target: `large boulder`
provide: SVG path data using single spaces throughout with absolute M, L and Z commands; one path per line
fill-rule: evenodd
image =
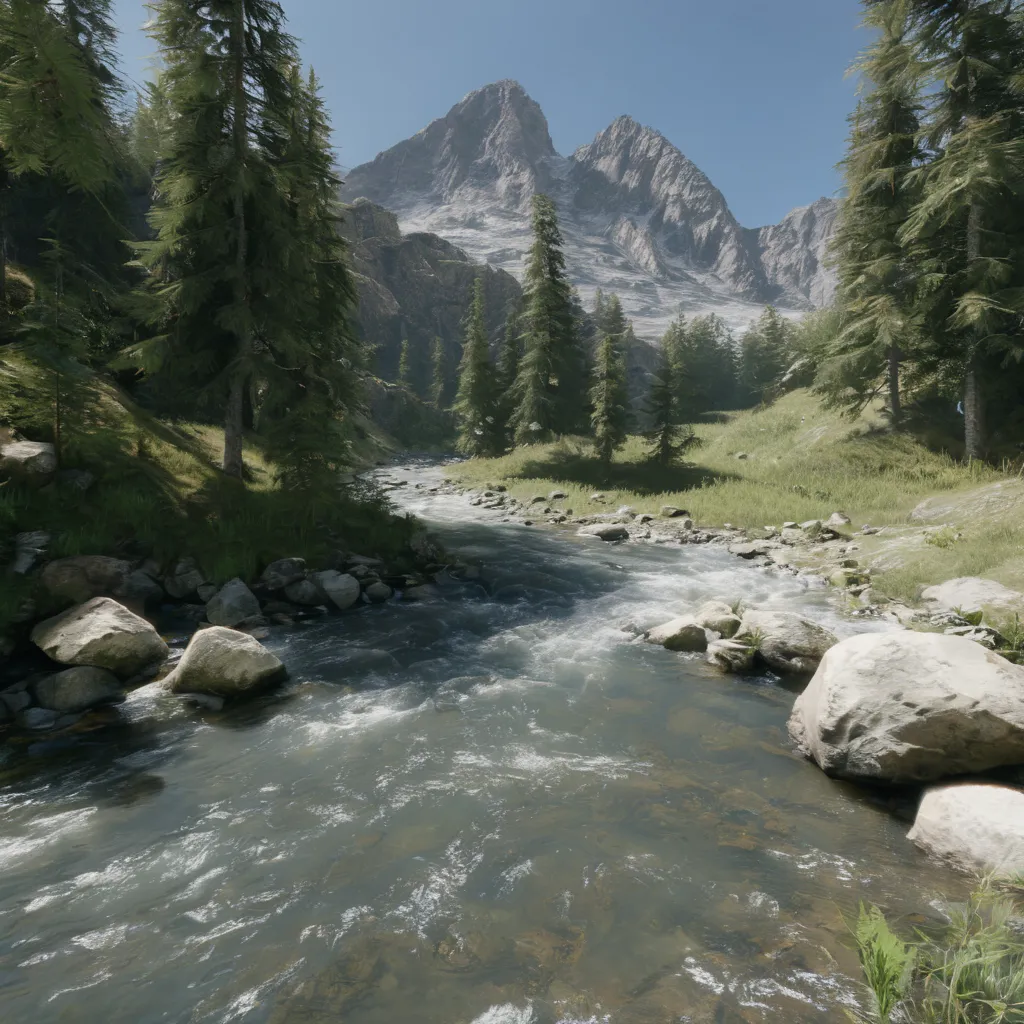
M 915 821 L 908 838 L 928 853 L 956 869 L 977 875 L 1024 876 L 1024 792 L 1004 786 L 980 784 L 961 784 L 932 788 L 924 794 Z
M 88 666 L 78 666 L 48 676 L 36 682 L 33 688 L 36 700 L 41 707 L 62 713 L 78 713 L 94 707 L 121 702 L 124 698 L 121 684 L 115 675 L 105 669 Z
M 206 605 L 207 620 L 215 626 L 233 627 L 249 619 L 259 617 L 261 613 L 259 602 L 253 593 L 240 578 L 235 578 L 224 584 Z
M 610 542 L 628 540 L 629 533 L 626 527 L 620 524 L 597 524 L 582 527 L 578 532 L 579 536 L 595 537 L 601 540 Z
M 169 652 L 167 646 L 150 623 L 109 598 L 98 597 L 36 625 L 31 634 L 31 640 L 56 662 L 67 665 L 86 665 L 107 669 L 122 678 L 129 678 L 167 657 Z
M 966 638 L 904 631 L 863 634 L 845 640 L 828 651 L 804 693 L 797 699 L 788 727 L 799 748 L 829 774 L 838 777 L 903 783 L 926 782 L 949 776 L 979 772 L 999 766 L 1024 763 L 1024 670 Z
M 306 561 L 302 558 L 294 557 L 279 559 L 269 564 L 262 573 L 260 581 L 268 590 L 278 590 L 283 589 L 290 584 L 306 577 Z
M 132 568 L 129 562 L 111 557 L 95 555 L 86 555 L 57 559 L 47 564 L 40 575 L 40 585 L 47 600 L 54 605 L 64 606 L 83 603 L 100 596 L 117 597 L 125 587 Z
M 244 697 L 263 691 L 286 678 L 287 672 L 280 660 L 250 635 L 226 628 L 214 626 L 200 631 L 194 635 L 176 668 L 164 680 L 165 687 L 175 694 L 202 693 L 228 698 Z
M 313 574 L 313 581 L 321 596 L 317 603 L 322 603 L 325 598 L 342 610 L 350 608 L 360 600 L 361 586 L 359 580 L 352 575 L 333 570 L 327 570 Z
M 809 674 L 815 671 L 825 653 L 839 641 L 830 631 L 793 613 L 771 610 L 752 609 L 744 612 L 740 628 L 735 635 L 735 639 L 754 646 L 759 657 L 772 669 L 781 674 Z
M 683 652 L 705 652 L 708 646 L 708 638 L 706 630 L 691 617 L 686 616 L 672 620 L 652 629 L 644 635 L 647 642 L 661 645 L 669 650 Z
M 1024 594 L 1010 589 L 995 581 L 972 577 L 953 579 L 925 589 L 921 595 L 924 602 L 936 610 L 959 610 L 965 612 L 975 612 L 991 609 L 1008 614 L 1018 612 L 1024 615 Z
M 327 603 L 327 597 L 321 589 L 312 579 L 304 578 L 293 582 L 287 585 L 284 590 L 286 598 L 292 603 L 308 607 L 317 607 Z
M 48 481 L 57 470 L 57 459 L 54 445 L 46 442 L 13 441 L 0 446 L 0 474 L 30 483 L 37 482 L 42 483 Z
M 722 670 L 727 672 L 740 674 L 752 671 L 755 660 L 755 652 L 753 648 L 743 643 L 728 639 L 715 640 L 708 644 L 706 659 L 709 663 Z
M 714 632 L 727 639 L 735 636 L 741 625 L 741 618 L 734 612 L 729 604 L 721 601 L 709 601 L 700 607 L 695 616 L 695 621 L 700 625 Z
M 196 595 L 199 588 L 207 582 L 205 576 L 193 558 L 186 557 L 178 560 L 163 581 L 164 588 L 171 597 L 180 600 L 187 599 Z

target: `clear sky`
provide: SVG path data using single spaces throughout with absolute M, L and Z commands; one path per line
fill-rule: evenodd
M 566 156 L 623 113 L 659 130 L 712 178 L 742 224 L 751 227 L 776 222 L 792 208 L 836 192 L 841 181 L 833 166 L 843 155 L 847 116 L 854 104 L 855 82 L 845 76 L 846 67 L 866 42 L 858 0 L 364 0 L 283 0 L 290 31 L 301 39 L 303 58 L 318 70 L 332 114 L 339 161 L 349 167 L 362 163 L 441 116 L 469 91 L 499 79 L 516 78 L 545 111 L 556 148 Z M 115 0 L 127 77 L 142 82 L 153 46 L 140 30 L 147 16 L 143 0 Z

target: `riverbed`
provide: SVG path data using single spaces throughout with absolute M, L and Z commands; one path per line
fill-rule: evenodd
M 918 919 L 965 884 L 925 859 L 906 839 L 907 824 L 891 797 L 832 781 L 793 753 L 785 725 L 797 689 L 776 679 L 724 677 L 700 659 L 635 642 L 633 634 L 713 597 L 798 611 L 844 635 L 879 626 L 842 616 L 825 589 L 751 566 L 717 547 L 606 543 L 509 522 L 455 494 L 431 493 L 443 470 L 410 464 L 395 499 L 425 520 L 448 548 L 481 567 L 479 580 L 446 581 L 436 601 L 390 603 L 275 630 L 266 642 L 290 668 L 291 683 L 258 703 L 214 713 L 143 694 L 65 738 L 0 746 L 0 1004 L 10 1024 L 59 1022 L 344 1024 L 661 1024 L 667 1022 L 840 1021 L 862 995 L 847 928 L 860 900 Z

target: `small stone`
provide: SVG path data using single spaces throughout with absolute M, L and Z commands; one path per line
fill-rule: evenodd
M 852 523 L 851 519 L 845 514 L 841 512 L 834 512 L 824 523 L 825 526 L 832 529 L 839 529 Z
M 393 593 L 391 588 L 382 582 L 378 581 L 366 588 L 365 593 L 371 603 L 382 603 L 387 601 L 391 598 Z
M 550 492 L 547 498 L 548 501 L 558 501 L 567 499 L 568 495 L 564 492 L 559 490 L 555 490 Z
M 661 518 L 678 518 L 687 517 L 691 514 L 687 510 L 671 505 L 662 505 L 660 511 Z
M 530 498 L 528 505 L 544 504 L 548 499 L 543 495 L 536 495 Z
M 625 526 L 617 524 L 598 524 L 583 527 L 577 532 L 581 536 L 595 537 L 603 541 L 610 542 L 629 540 L 629 532 Z
M 305 559 L 297 557 L 288 557 L 271 562 L 264 570 L 259 581 L 269 590 L 281 590 L 290 584 L 305 578 L 306 572 L 306 564 Z
M 32 730 L 41 731 L 53 729 L 61 718 L 61 714 L 53 710 L 40 707 L 29 707 L 17 714 L 17 721 L 24 728 Z

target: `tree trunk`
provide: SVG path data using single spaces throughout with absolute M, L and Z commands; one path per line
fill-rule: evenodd
M 233 213 L 236 224 L 236 238 L 234 298 L 239 310 L 248 303 L 247 274 L 247 241 L 244 186 L 248 147 L 247 130 L 247 97 L 245 89 L 245 0 L 236 0 L 230 43 L 234 65 L 233 100 L 233 142 L 236 178 L 233 201 Z M 244 419 L 244 398 L 249 371 L 248 361 L 251 351 L 251 338 L 247 318 L 243 316 L 236 346 L 236 365 L 230 375 L 224 426 L 224 444 L 223 471 L 229 475 L 243 479 L 242 442 Z
M 902 418 L 902 411 L 899 374 L 900 368 L 900 353 L 898 347 L 894 346 L 889 349 L 888 356 L 888 384 L 892 422 L 894 426 L 898 426 Z
M 981 343 L 977 329 L 972 329 L 969 341 L 970 348 L 968 353 L 963 404 L 965 429 L 965 453 L 969 460 L 984 458 L 984 398 L 979 367 L 978 353 Z M 967 231 L 967 256 L 969 265 L 980 257 L 981 237 L 981 211 L 977 203 L 972 203 L 969 211 Z

